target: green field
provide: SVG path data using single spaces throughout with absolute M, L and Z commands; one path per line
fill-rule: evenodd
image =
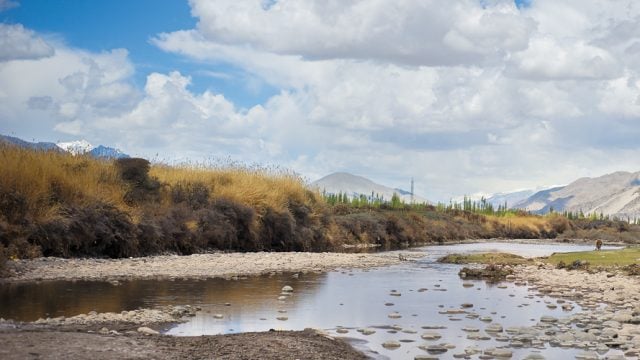
M 587 261 L 592 266 L 600 266 L 604 267 L 615 266 L 623 266 L 640 263 L 640 248 L 636 247 L 627 248 L 616 250 L 608 250 L 579 252 L 561 253 L 554 254 L 548 257 L 545 261 L 556 266 L 561 261 L 566 264 L 570 264 L 577 260 Z

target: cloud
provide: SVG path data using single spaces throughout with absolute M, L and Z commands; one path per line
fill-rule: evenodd
M 33 31 L 26 29 L 20 24 L 13 25 L 5 24 L 0 24 L 0 62 L 5 61 L 14 60 L 37 59 L 52 56 L 55 50 L 41 38 L 35 35 Z M 11 2 L 0 3 L 0 9 L 8 4 L 11 4 Z
M 614 6 L 596 1 L 538 0 L 518 8 L 510 1 L 453 1 L 444 3 L 408 1 L 399 3 L 371 2 L 329 3 L 277 1 L 262 7 L 259 2 L 239 1 L 211 2 L 192 0 L 192 13 L 200 19 L 196 29 L 160 34 L 152 41 L 163 50 L 206 62 L 231 64 L 283 91 L 275 96 L 261 109 L 269 123 L 263 125 L 262 134 L 281 146 L 279 159 L 306 173 L 321 176 L 330 171 L 345 170 L 378 176 L 391 182 L 414 175 L 425 193 L 441 199 L 447 194 L 500 191 L 573 181 L 577 176 L 599 175 L 611 168 L 605 157 L 626 153 L 630 141 L 619 132 L 605 131 L 608 118 L 638 119 L 638 75 L 640 63 L 633 55 L 640 46 L 636 35 L 640 8 L 634 1 L 622 0 Z M 581 131 L 574 131 L 574 127 L 602 129 L 598 141 Z M 638 159 L 619 164 L 621 169 L 637 170 L 640 166 Z M 624 132 L 634 134 L 633 125 Z
M 533 25 L 532 20 L 519 16 L 516 5 L 510 1 L 494 1 L 490 6 L 482 6 L 481 2 L 466 0 L 444 2 L 433 0 L 402 1 L 391 4 L 385 1 L 366 1 L 340 2 L 279 0 L 265 7 L 259 1 L 243 0 L 227 0 L 214 2 L 195 0 L 191 2 L 193 15 L 199 18 L 198 30 L 207 40 L 228 45 L 247 45 L 259 50 L 284 55 L 299 55 L 307 59 L 364 59 L 415 65 L 447 65 L 479 63 L 502 56 L 502 52 L 525 48 Z
M 26 137 L 50 141 L 52 136 L 68 138 L 69 135 L 82 135 L 86 126 L 96 121 L 102 116 L 115 116 L 124 112 L 136 104 L 139 96 L 131 80 L 134 70 L 126 50 L 118 49 L 96 53 L 71 48 L 59 43 L 52 43 L 50 55 L 38 58 L 20 59 L 12 59 L 0 63 L 0 117 L 4 118 L 0 126 L 0 132 L 21 134 Z M 37 36 L 30 30 L 20 27 L 24 33 L 28 33 L 31 37 L 22 38 L 22 42 L 29 42 Z M 58 134 L 52 135 L 52 130 Z
M 20 6 L 18 5 L 20 4 L 16 1 L 10 0 L 0 0 L 0 12 L 13 8 Z
M 135 155 L 198 159 L 229 156 L 242 161 L 283 165 L 314 179 L 335 171 L 351 171 L 393 186 L 407 187 L 408 179 L 414 176 L 418 193 L 436 201 L 466 193 L 505 191 L 568 182 L 582 176 L 596 176 L 613 170 L 640 170 L 639 144 L 634 140 L 640 132 L 640 71 L 638 25 L 640 2 L 625 0 L 605 4 L 595 0 L 535 0 L 519 8 L 508 0 L 405 1 L 303 2 L 287 0 L 271 1 L 191 1 L 192 12 L 199 20 L 197 28 L 155 35 L 151 42 L 164 51 L 197 61 L 204 68 L 193 79 L 181 70 L 148 73 L 143 89 L 132 85 L 134 67 L 126 50 L 118 49 L 95 53 L 51 42 L 53 53 L 47 57 L 6 61 L 0 65 L 0 103 L 1 131 L 24 133 L 29 138 L 52 131 L 59 136 L 118 146 Z M 243 109 L 222 93 L 194 90 L 193 82 L 212 77 L 247 91 L 240 79 L 253 79 L 277 90 L 263 102 Z M 219 73 L 219 68 L 233 68 L 233 73 Z M 39 36 L 31 31 L 25 41 Z
M 582 79 L 606 79 L 614 77 L 619 74 L 620 68 L 612 54 L 601 48 L 590 45 L 582 41 L 560 44 L 554 39 L 546 37 L 532 39 L 527 49 L 514 54 L 509 64 L 512 68 L 511 75 L 520 76 L 534 79 L 553 80 Z

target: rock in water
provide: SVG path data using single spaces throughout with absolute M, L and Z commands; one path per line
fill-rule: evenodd
M 145 335 L 159 335 L 159 332 L 148 327 L 140 327 L 137 329 L 137 333 L 138 332 Z
M 401 343 L 397 341 L 392 340 L 388 340 L 383 343 L 382 346 L 387 349 L 396 349 L 400 347 L 401 345 Z

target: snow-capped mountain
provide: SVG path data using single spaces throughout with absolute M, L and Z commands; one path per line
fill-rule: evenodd
M 386 200 L 390 200 L 395 192 L 405 203 L 411 203 L 411 192 L 404 190 L 385 186 L 374 182 L 364 177 L 344 172 L 338 172 L 326 176 L 310 184 L 316 188 L 327 193 L 336 194 L 340 193 L 347 194 L 350 198 L 357 197 L 364 195 L 368 197 L 377 196 Z M 414 196 L 413 202 L 418 203 L 429 202 L 420 196 Z
M 117 149 L 100 145 L 97 146 L 90 151 L 89 150 L 89 154 L 97 158 L 116 158 L 114 159 L 123 158 L 129 158 L 129 155 L 126 154 Z
M 94 149 L 94 146 L 86 140 L 77 140 L 79 141 L 62 142 L 58 142 L 56 145 L 60 148 L 75 155 L 78 155 L 87 153 Z
M 16 137 L 0 135 L 0 143 L 5 143 L 15 145 L 20 147 L 38 150 L 53 151 L 63 151 L 68 152 L 74 155 L 88 154 L 96 158 L 110 159 L 125 158 L 130 156 L 117 149 L 101 145 L 94 147 L 92 144 L 85 140 L 66 142 L 60 142 L 56 143 L 48 142 L 29 142 Z

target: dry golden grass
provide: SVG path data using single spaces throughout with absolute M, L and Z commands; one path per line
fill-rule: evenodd
M 286 210 L 291 202 L 308 205 L 315 210 L 322 205 L 320 195 L 308 189 L 300 178 L 294 175 L 286 173 L 270 173 L 266 170 L 242 168 L 237 166 L 226 168 L 202 168 L 187 166 L 171 166 L 156 165 L 151 168 L 150 175 L 157 178 L 161 183 L 170 185 L 194 183 L 198 182 L 207 186 L 212 197 L 228 199 L 246 205 L 255 209 L 260 213 L 269 208 L 279 211 Z
M 522 229 L 529 232 L 552 231 L 555 226 L 553 217 L 547 217 L 531 215 L 525 216 L 516 216 L 490 217 L 496 222 L 510 229 Z
M 24 197 L 28 205 L 29 213 L 36 218 L 50 214 L 52 209 L 61 204 L 69 204 L 80 205 L 97 201 L 106 202 L 121 207 L 125 206 L 123 202 L 124 185 L 120 180 L 112 163 L 102 161 L 98 161 L 87 156 L 74 156 L 52 151 L 36 151 L 10 146 L 0 146 L 0 191 L 17 193 Z
M 51 151 L 37 151 L 11 146 L 1 145 L 0 150 L 0 192 L 21 194 L 26 199 L 30 214 L 35 218 L 47 217 L 54 213 L 60 204 L 81 206 L 98 201 L 111 204 L 128 213 L 134 220 L 138 219 L 138 210 L 126 204 L 123 200 L 129 186 L 121 180 L 114 162 L 94 159 L 89 156 L 73 156 L 69 154 Z M 180 184 L 201 183 L 209 188 L 210 198 L 225 198 L 253 208 L 261 215 L 269 207 L 278 211 L 285 211 L 292 202 L 308 205 L 314 213 L 325 205 L 318 194 L 308 189 L 300 178 L 290 173 L 247 168 L 236 166 L 216 168 L 206 168 L 191 166 L 180 166 L 152 165 L 149 175 L 158 179 L 162 185 L 162 206 L 172 206 L 170 193 L 171 187 Z

